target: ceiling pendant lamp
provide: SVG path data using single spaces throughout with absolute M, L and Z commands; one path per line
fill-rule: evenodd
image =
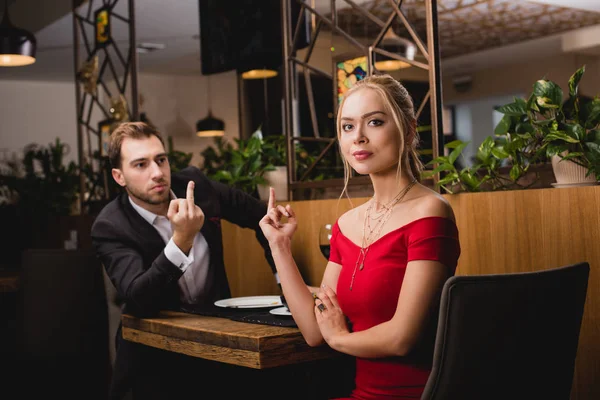
M 8 12 L 8 0 L 5 0 L 4 15 L 0 27 L 0 66 L 6 67 L 23 66 L 35 63 L 36 41 L 35 36 L 31 33 L 23 29 L 16 27 L 11 23 Z
M 397 54 L 409 60 L 414 60 L 417 48 L 415 44 L 410 41 L 395 34 L 390 27 L 385 34 L 381 41 L 381 49 L 391 53 Z M 375 56 L 375 68 L 380 71 L 394 71 L 410 67 L 411 65 L 404 61 L 395 59 L 376 53 Z
M 213 117 L 210 106 L 211 97 L 210 90 L 210 78 L 208 78 L 207 89 L 207 103 L 209 103 L 209 107 L 208 116 L 203 119 L 197 121 L 196 126 L 196 135 L 199 137 L 215 137 L 224 136 L 225 125 L 223 121 L 219 119 Z
M 244 72 L 243 71 L 241 75 L 243 79 L 266 79 L 274 77 L 278 75 L 278 74 L 277 70 L 266 68 L 263 68 L 259 69 L 252 69 Z
M 254 56 L 251 60 L 243 60 L 237 68 L 238 72 L 244 80 L 265 79 L 276 77 L 281 66 L 281 56 L 265 50 L 257 50 Z
M 214 118 L 209 108 L 208 116 L 201 120 L 197 121 L 196 126 L 197 133 L 196 133 L 198 137 L 211 137 L 224 136 L 224 129 L 225 125 L 223 121 L 219 119 Z

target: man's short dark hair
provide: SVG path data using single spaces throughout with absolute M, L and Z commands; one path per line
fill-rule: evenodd
M 108 154 L 111 165 L 114 168 L 121 168 L 121 149 L 123 141 L 127 138 L 140 139 L 149 138 L 153 136 L 156 136 L 164 147 L 164 142 L 160 132 L 151 126 L 143 122 L 123 122 L 118 125 L 111 134 Z

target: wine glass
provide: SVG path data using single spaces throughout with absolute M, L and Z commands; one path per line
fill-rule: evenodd
M 320 250 L 324 257 L 328 260 L 330 253 L 330 240 L 332 235 L 331 231 L 332 225 L 330 224 L 325 224 L 320 227 L 319 232 L 319 246 Z

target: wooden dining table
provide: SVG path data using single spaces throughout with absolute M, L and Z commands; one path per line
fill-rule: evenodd
M 264 369 L 336 357 L 340 354 L 326 346 L 310 347 L 305 341 L 298 328 L 241 322 L 224 318 L 171 311 L 162 311 L 156 318 L 139 318 L 126 314 L 122 315 L 123 328 L 122 332 L 124 339 L 146 345 L 191 356 L 256 369 Z
M 157 316 L 150 318 L 139 318 L 126 314 L 122 314 L 122 334 L 124 339 L 148 346 L 229 365 L 237 374 L 234 380 L 239 383 L 252 381 L 247 393 L 250 397 L 256 395 L 263 399 L 278 392 L 277 398 L 300 399 L 325 399 L 335 397 L 345 392 L 352 380 L 354 363 L 352 358 L 335 351 L 326 345 L 314 347 L 308 346 L 297 327 L 269 325 L 237 321 L 228 318 L 173 311 L 161 311 Z M 345 377 L 340 380 L 340 374 Z

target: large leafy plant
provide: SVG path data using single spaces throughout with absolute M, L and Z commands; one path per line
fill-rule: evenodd
M 75 162 L 71 162 L 65 165 L 64 160 L 67 146 L 57 138 L 55 142 L 45 146 L 34 144 L 25 147 L 23 159 L 19 162 L 10 163 L 4 166 L 4 171 L 0 176 L 0 187 L 4 187 L 5 200 L 7 204 L 15 205 L 19 215 L 27 216 L 33 220 L 39 220 L 49 215 L 69 215 L 77 197 L 80 183 L 79 169 Z
M 247 140 L 235 138 L 236 147 L 220 137 L 215 139 L 216 148 L 211 146 L 200 152 L 204 160 L 201 168 L 209 178 L 243 190 L 251 194 L 256 194 L 257 185 L 268 183 L 263 176 L 265 172 L 274 170 L 276 165 L 285 165 L 285 157 L 280 154 L 281 150 L 273 139 L 264 139 L 259 128 Z
M 213 146 L 209 146 L 200 153 L 204 159 L 200 168 L 209 178 L 243 190 L 250 194 L 258 196 L 256 187 L 261 184 L 267 184 L 264 174 L 269 171 L 274 171 L 276 166 L 287 166 L 287 144 L 285 135 L 271 135 L 263 137 L 260 127 L 247 139 L 234 139 L 235 145 L 221 137 L 215 137 Z M 332 175 L 314 168 L 310 169 L 316 158 L 302 144 L 297 142 L 294 147 L 295 153 L 296 172 L 300 176 L 308 175 L 304 178 L 315 181 L 326 179 Z M 330 164 L 324 162 L 325 168 Z
M 558 156 L 564 160 L 569 160 L 588 169 L 588 174 L 593 174 L 600 180 L 600 101 L 599 97 L 585 98 L 579 94 L 579 83 L 585 72 L 585 64 L 575 72 L 568 81 L 569 97 L 564 101 L 563 89 L 551 80 L 544 79 L 538 80 L 533 86 L 533 91 L 527 100 L 515 98 L 513 103 L 495 108 L 504 115 L 495 130 L 496 134 L 511 137 L 513 141 L 518 141 L 520 146 L 532 162 L 546 161 L 553 156 Z
M 523 179 L 528 172 L 531 164 L 527 155 L 523 153 L 520 141 L 515 141 L 509 136 L 489 136 L 480 145 L 475 156 L 475 161 L 471 166 L 463 167 L 458 166 L 459 158 L 464 158 L 463 151 L 469 143 L 458 140 L 448 143 L 444 146 L 448 151 L 448 155 L 438 157 L 425 164 L 435 168 L 423 172 L 423 178 L 429 178 L 438 173 L 442 175 L 437 184 L 449 193 L 524 189 L 534 184 L 538 178 L 537 174 L 526 184 Z
M 523 179 L 531 170 L 532 165 L 545 163 L 553 156 L 557 156 L 565 160 L 569 160 L 587 169 L 588 173 L 600 178 L 600 98 L 584 98 L 579 93 L 579 83 L 585 71 L 585 65 L 572 74 L 568 82 L 569 91 L 567 100 L 564 102 L 563 91 L 555 82 L 545 79 L 538 80 L 533 86 L 533 90 L 528 99 L 515 98 L 513 102 L 495 108 L 504 115 L 495 128 L 494 135 L 487 137 L 478 149 L 474 164 L 468 167 L 461 168 L 456 164 L 468 142 L 454 141 L 445 145 L 449 152 L 447 156 L 439 157 L 426 164 L 434 168 L 424 172 L 423 177 L 428 178 L 440 172 L 441 177 L 437 184 L 450 193 L 461 191 L 471 192 L 480 191 L 522 189 L 528 188 L 538 181 L 539 177 L 537 171 L 531 179 Z

